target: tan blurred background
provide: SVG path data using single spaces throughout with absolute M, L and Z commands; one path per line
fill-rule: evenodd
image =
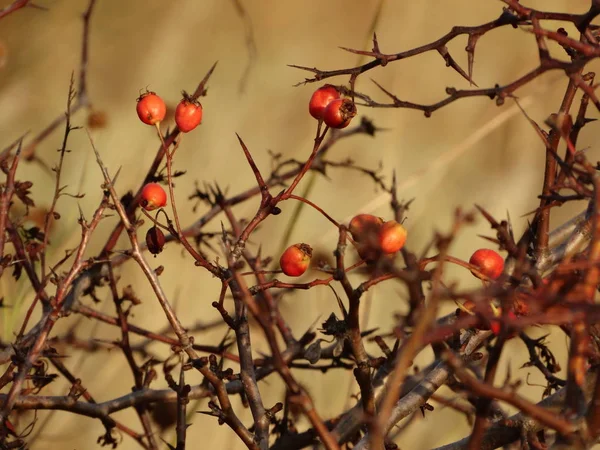
M 493 0 L 424 0 L 417 2 L 381 0 L 277 1 L 239 0 L 251 21 L 257 51 L 242 93 L 239 86 L 249 58 L 244 21 L 236 11 L 234 0 L 208 1 L 179 0 L 171 2 L 99 0 L 92 21 L 88 87 L 94 109 L 107 114 L 108 126 L 91 133 L 111 173 L 122 167 L 117 187 L 121 194 L 139 185 L 157 149 L 157 139 L 152 129 L 141 124 L 135 115 L 135 98 L 147 85 L 174 107 L 182 89 L 192 90 L 215 60 L 219 62 L 204 100 L 204 120 L 199 130 L 185 136 L 174 165 L 189 172 L 177 180 L 176 191 L 184 225 L 206 210 L 203 205 L 194 215 L 188 198 L 196 181 L 211 183 L 217 181 L 233 195 L 255 183 L 233 133 L 240 133 L 264 173 L 270 169 L 269 150 L 300 159 L 310 154 L 315 123 L 307 113 L 307 102 L 316 85 L 292 87 L 308 74 L 285 65 L 295 64 L 328 69 L 348 68 L 362 62 L 358 56 L 340 50 L 338 46 L 370 50 L 371 26 L 380 11 L 375 27 L 382 51 L 392 53 L 433 41 L 456 25 L 476 25 L 499 17 L 503 3 Z M 447 231 L 457 205 L 470 209 L 476 202 L 501 219 L 509 212 L 519 234 L 527 220 L 521 216 L 536 208 L 545 151 L 536 134 L 511 100 L 501 109 L 484 97 L 460 101 L 435 113 L 429 120 L 417 111 L 358 109 L 386 131 L 373 138 L 361 136 L 338 143 L 330 154 L 331 159 L 351 158 L 361 165 L 375 169 L 381 163 L 388 180 L 395 169 L 403 199 L 415 198 L 407 219 L 410 249 L 421 252 L 435 230 Z M 1 148 L 29 130 L 34 134 L 64 110 L 70 74 L 78 69 L 85 0 L 39 1 L 48 11 L 26 8 L 0 21 L 0 98 Z M 436 52 L 376 69 L 358 79 L 357 89 L 385 102 L 386 98 L 369 82 L 371 77 L 404 100 L 430 104 L 444 97 L 444 87 L 468 88 L 468 83 L 450 69 Z M 83 200 L 61 199 L 57 208 L 62 217 L 51 238 L 53 262 L 78 243 L 77 204 L 89 218 L 99 202 L 101 178 L 84 131 L 72 135 L 63 176 L 70 192 L 85 192 Z M 218 318 L 210 303 L 217 298 L 219 283 L 200 270 L 175 246 L 150 263 L 167 267 L 160 280 L 186 326 Z M 481 88 L 509 82 L 537 65 L 537 50 L 532 35 L 506 27 L 479 40 L 473 77 Z M 366 177 L 342 170 L 330 170 L 330 180 L 319 177 L 309 198 L 341 221 L 358 212 L 370 212 L 389 217 L 388 196 L 378 191 Z M 66 362 L 99 402 L 129 393 L 133 382 L 122 353 L 115 349 L 88 356 L 70 351 Z M 40 412 L 38 418 L 45 424 L 33 449 L 90 449 L 103 430 L 100 421 L 59 413 Z M 399 444 L 403 449 L 428 449 L 464 436 L 470 430 L 464 418 L 441 406 L 413 422 Z M 350 372 L 331 371 L 324 375 L 297 371 L 296 376 L 306 384 L 323 418 L 339 415 L 356 389 Z M 337 308 L 332 292 L 325 287 L 286 295 L 281 308 L 298 336 Z M 567 81 L 558 73 L 550 73 L 517 93 L 529 115 L 540 123 L 558 107 Z M 407 310 L 402 286 L 391 283 L 369 292 L 365 307 L 369 309 L 367 327 L 381 327 L 385 332 L 393 322 L 392 312 Z M 134 310 L 133 323 L 154 330 L 163 330 L 167 323 L 137 267 L 130 263 L 121 269 L 122 285 L 133 284 L 144 303 Z M 208 416 L 193 415 L 188 433 L 190 448 L 243 448 L 233 433 Z M 330 255 L 335 245 L 335 230 L 313 210 L 304 210 L 290 240 L 306 242 Z M 5 339 L 21 321 L 21 302 L 30 303 L 32 296 L 25 283 L 12 283 L 6 276 L 0 281 L 1 295 L 17 306 L 0 316 L 2 335 Z M 254 237 L 254 243 L 262 243 L 263 255 L 277 253 L 294 205 L 285 204 L 281 215 L 269 219 Z M 50 205 L 54 179 L 37 164 L 22 164 L 17 178 L 34 180 L 33 194 L 39 207 Z M 492 234 L 482 219 L 463 233 L 451 249 L 456 257 L 467 258 L 475 248 L 486 245 L 476 234 Z M 73 317 L 63 320 L 62 332 L 79 322 L 80 337 L 118 340 L 118 330 Z M 533 369 L 519 369 L 526 360 L 521 343 L 514 343 L 504 355 L 514 380 L 532 372 L 531 382 L 543 381 Z M 526 5 L 545 9 L 584 13 L 589 2 L 582 0 L 531 0 Z M 38 147 L 38 156 L 50 166 L 56 162 L 62 129 Z M 591 161 L 595 161 L 598 125 L 592 124 L 583 130 L 578 147 L 590 149 Z M 283 387 L 274 377 L 260 384 L 269 407 L 282 398 Z M 454 40 L 448 48 L 457 61 L 466 68 L 465 38 Z M 115 220 L 105 221 L 92 244 L 89 255 L 96 254 Z M 446 277 L 475 287 L 477 281 L 462 271 L 450 268 Z M 223 336 L 223 329 L 195 335 L 197 343 L 216 343 Z M 141 432 L 137 415 L 128 410 L 113 416 Z M 583 209 L 583 204 L 566 207 L 555 216 L 557 224 Z M 237 216 L 250 216 L 258 205 L 256 199 L 236 209 Z M 543 387 L 527 386 L 522 391 L 533 400 L 539 400 Z M 62 381 L 53 384 L 47 392 L 63 396 L 69 389 Z M 108 292 L 101 292 L 104 301 L 97 308 L 115 314 Z M 551 342 L 560 355 L 568 344 L 560 333 Z M 88 112 L 79 112 L 74 118 L 75 125 L 85 125 Z M 149 347 L 158 357 L 168 355 L 166 346 Z M 138 448 L 132 440 L 124 437 L 121 449 Z M 258 333 L 254 334 L 255 350 L 265 349 Z M 416 362 L 422 367 L 432 356 L 426 351 Z M 196 374 L 189 375 L 190 384 L 202 381 Z M 338 85 L 347 82 L 347 77 L 330 80 Z M 251 415 L 238 407 L 247 424 Z M 218 219 L 206 229 L 219 230 Z M 172 430 L 161 435 L 172 441 Z M 154 387 L 163 387 L 162 374 Z M 207 409 L 204 403 L 193 406 L 198 410 Z

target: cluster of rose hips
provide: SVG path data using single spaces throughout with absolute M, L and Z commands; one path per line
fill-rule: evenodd
M 177 126 L 180 131 L 186 133 L 191 131 L 197 127 L 202 121 L 203 110 L 201 105 L 198 101 L 193 99 L 184 91 L 183 97 L 176 107 L 175 114 L 175 121 Z M 160 96 L 153 92 L 146 92 L 137 99 L 137 105 L 136 109 L 138 116 L 143 123 L 150 125 L 157 125 L 163 120 L 166 114 L 166 107 L 165 103 Z
M 157 183 L 147 183 L 142 190 L 140 204 L 143 209 L 147 211 L 152 211 L 166 206 L 167 202 L 167 195 L 164 189 Z M 154 225 L 147 231 L 146 238 L 147 249 L 155 256 L 162 251 L 165 243 L 165 237 L 163 232 L 158 226 Z
M 373 262 L 382 256 L 392 256 L 404 247 L 407 236 L 406 229 L 399 223 L 393 220 L 385 222 L 381 218 L 368 214 L 359 214 L 352 219 L 349 225 L 349 229 L 360 257 L 367 263 Z M 312 255 L 312 248 L 307 244 L 302 243 L 292 245 L 285 250 L 280 258 L 280 265 L 284 274 L 295 277 L 302 275 L 308 269 Z
M 353 101 L 347 98 L 341 98 L 340 93 L 335 86 L 327 84 L 316 90 L 311 97 L 309 104 L 309 113 L 316 119 L 323 122 L 331 128 L 341 129 L 347 127 L 353 118 L 357 113 L 356 107 Z
M 202 122 L 203 110 L 201 104 L 190 96 L 184 90 L 183 97 L 176 107 L 174 118 L 179 131 L 186 133 L 196 128 Z M 159 127 L 166 114 L 166 105 L 162 98 L 153 92 L 144 92 L 137 100 L 136 110 L 139 118 L 143 123 Z M 140 205 L 145 211 L 152 211 L 167 206 L 167 195 L 164 189 L 157 183 L 148 183 L 142 189 Z M 165 243 L 165 235 L 158 226 L 154 225 L 148 231 L 146 235 L 147 247 L 152 254 L 156 255 L 162 251 Z
M 319 121 L 319 127 L 322 121 L 329 127 L 339 129 L 347 127 L 357 112 L 355 104 L 352 100 L 345 98 L 341 98 L 340 92 L 335 86 L 327 84 L 321 87 L 314 92 L 309 102 L 309 114 Z M 280 258 L 280 265 L 284 274 L 295 277 L 300 276 L 305 273 L 309 266 L 312 255 L 312 249 L 309 244 L 302 243 L 292 245 L 283 252 Z
M 369 264 L 383 257 L 390 257 L 402 249 L 406 241 L 407 233 L 403 225 L 393 220 L 385 222 L 382 218 L 367 214 L 358 214 L 350 221 L 349 229 L 360 258 Z M 327 84 L 314 91 L 309 103 L 309 113 L 316 119 L 330 127 L 339 129 L 347 127 L 357 112 L 356 107 L 352 100 L 341 97 L 340 92 L 335 86 Z M 312 248 L 307 244 L 302 243 L 289 246 L 280 257 L 280 265 L 284 274 L 295 277 L 300 276 L 308 269 L 312 255 Z M 471 257 L 469 262 L 476 269 L 471 271 L 476 277 L 495 280 L 500 276 L 504 267 L 504 262 L 501 256 L 491 249 L 479 249 Z M 146 92 L 137 99 L 137 114 L 142 122 L 149 125 L 159 125 L 166 115 L 166 106 L 162 98 L 152 92 Z M 177 106 L 175 113 L 175 122 L 181 132 L 189 132 L 198 126 L 202 119 L 202 106 L 183 91 L 183 97 Z M 141 206 L 148 212 L 165 206 L 167 202 L 167 193 L 158 183 L 147 183 L 142 190 Z M 156 225 L 148 230 L 146 240 L 150 252 L 156 255 L 161 252 L 165 241 L 164 234 Z M 469 308 L 463 304 L 463 312 L 468 312 Z
M 350 221 L 349 230 L 355 242 L 355 246 L 360 257 L 367 263 L 376 262 L 382 257 L 390 258 L 404 247 L 407 237 L 407 232 L 403 225 L 394 220 L 385 222 L 382 218 L 369 214 L 358 214 Z

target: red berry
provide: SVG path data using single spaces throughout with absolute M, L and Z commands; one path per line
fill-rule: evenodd
M 500 333 L 502 329 L 502 322 L 497 319 L 495 319 L 490 322 L 490 328 L 489 328 L 493 333 L 494 335 L 498 336 Z M 510 320 L 511 321 L 516 319 L 517 318 L 516 314 L 512 311 L 508 311 L 506 319 Z M 509 339 L 515 336 L 517 332 L 514 332 L 507 336 L 508 340 Z
M 145 210 L 150 211 L 154 210 L 161 207 L 165 206 L 167 202 L 167 195 L 163 188 L 159 184 L 155 183 L 149 183 L 144 186 L 142 192 L 142 196 L 141 205 Z
M 286 249 L 281 256 L 280 263 L 281 268 L 284 274 L 295 277 L 303 274 L 309 266 L 312 255 L 312 248 L 307 244 L 294 244 Z
M 481 273 L 491 279 L 495 280 L 502 274 L 504 267 L 504 260 L 496 251 L 489 249 L 479 249 L 473 253 L 469 261 L 470 264 L 474 266 Z M 483 279 L 480 275 L 472 271 L 473 275 L 478 278 Z
M 14 437 L 18 437 L 18 435 L 16 429 L 9 419 L 7 418 L 5 419 L 4 420 L 4 425 L 6 428 L 8 436 L 9 435 Z
M 338 90 L 333 86 L 327 84 L 316 90 L 313 94 L 310 100 L 309 105 L 309 112 L 314 118 L 318 120 L 322 120 L 325 109 L 331 101 L 340 98 L 340 94 Z
M 156 226 L 152 226 L 147 232 L 146 237 L 146 242 L 148 250 L 155 256 L 162 251 L 165 244 L 165 238 L 164 234 L 161 229 Z
M 175 116 L 175 121 L 180 131 L 186 133 L 196 128 L 202 122 L 203 110 L 201 104 L 195 100 L 192 99 L 187 93 L 183 92 L 183 98 L 176 107 Z
M 380 229 L 383 224 L 383 219 L 370 214 L 359 214 L 352 218 L 349 224 L 349 230 L 354 240 L 358 242 L 363 242 L 368 239 L 369 236 L 376 236 L 379 232 Z
M 166 112 L 166 106 L 162 98 L 157 95 L 153 92 L 146 92 L 137 99 L 137 105 L 136 109 L 138 116 L 142 122 L 149 125 L 153 125 L 160 122 L 164 119 Z
M 355 105 L 351 100 L 346 98 L 343 99 L 339 98 L 331 101 L 326 107 L 323 113 L 323 119 L 326 125 L 332 128 L 340 129 L 348 126 L 353 117 L 358 113 Z
M 379 248 L 385 253 L 390 254 L 395 253 L 403 247 L 406 241 L 407 235 L 406 229 L 399 223 L 394 220 L 383 223 L 379 232 Z
M 495 320 L 492 320 L 490 324 L 490 329 L 493 333 L 493 334 L 497 336 L 500 334 L 501 328 L 501 324 L 499 321 Z

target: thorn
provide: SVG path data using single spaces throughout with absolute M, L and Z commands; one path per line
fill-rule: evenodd
M 382 91 L 389 97 L 391 98 L 396 106 L 399 106 L 404 103 L 400 100 L 393 94 L 384 88 L 377 82 L 373 79 L 370 80 Z
M 468 42 L 466 50 L 468 57 L 468 75 L 470 80 L 472 80 L 475 51 L 475 47 L 478 40 L 482 35 L 480 34 L 473 34 L 469 36 Z M 474 85 L 474 82 L 470 81 L 471 85 Z
M 117 171 L 112 180 L 113 187 L 116 182 L 118 178 L 122 168 L 122 166 L 120 166 Z
M 500 241 L 497 239 L 483 235 L 478 234 L 477 236 L 481 238 L 491 242 L 497 245 L 500 245 Z
M 206 91 L 205 86 L 210 78 L 218 63 L 218 61 L 216 61 L 199 84 L 194 92 L 191 97 L 193 100 L 197 100 L 200 97 L 206 95 Z
M 507 211 L 507 219 L 508 229 L 511 239 L 513 239 L 514 241 L 514 236 L 512 223 L 510 215 L 508 209 Z
M 333 287 L 329 283 L 328 285 L 334 294 L 336 298 L 338 305 L 343 316 L 344 320 L 346 320 L 348 316 L 348 312 L 343 303 L 341 299 Z
M 223 243 L 227 246 L 228 245 L 227 240 L 227 232 L 225 227 L 223 221 L 220 222 L 221 226 L 222 234 L 222 239 Z
M 458 64 L 450 54 L 446 46 L 442 46 L 437 48 L 437 52 L 438 51 L 445 61 L 447 66 L 452 68 L 471 84 L 478 87 L 476 83 L 470 77 Z
M 268 187 L 265 182 L 248 149 L 242 140 L 240 136 L 236 133 L 236 135 L 247 159 L 250 166 L 256 178 L 256 180 L 261 190 L 262 201 L 261 207 L 265 206 L 271 198 Z
M 499 226 L 498 222 L 484 209 L 480 206 L 476 204 L 475 205 L 475 206 L 486 219 L 491 224 L 493 228 Z

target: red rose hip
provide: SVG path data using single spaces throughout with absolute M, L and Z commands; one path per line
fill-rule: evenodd
M 162 98 L 157 95 L 153 92 L 146 92 L 137 99 L 137 103 L 136 110 L 139 118 L 144 124 L 153 125 L 162 121 L 166 114 L 166 106 Z
M 340 94 L 338 90 L 333 86 L 327 84 L 316 90 L 313 94 L 310 100 L 309 105 L 309 112 L 311 116 L 318 120 L 322 120 L 325 109 L 331 101 L 335 100 L 340 98 Z
M 323 119 L 326 125 L 332 128 L 341 129 L 347 127 L 350 123 L 353 117 L 358 113 L 355 104 L 349 99 L 345 98 L 341 99 L 336 99 L 330 102 L 325 109 L 323 115 Z
M 155 183 L 148 183 L 143 187 L 142 194 L 141 205 L 145 210 L 150 211 L 157 209 L 165 206 L 167 202 L 167 195 L 163 188 L 159 184 Z
M 183 94 L 183 98 L 176 107 L 175 116 L 175 122 L 180 131 L 186 133 L 196 128 L 202 122 L 203 110 L 201 104 L 197 101 L 192 99 L 185 91 Z
M 482 274 L 493 280 L 497 279 L 502 274 L 504 267 L 504 260 L 498 253 L 493 250 L 484 248 L 478 250 L 473 253 L 469 261 L 470 264 L 474 266 Z M 480 275 L 472 271 L 473 275 L 478 278 L 483 279 Z
M 281 256 L 280 263 L 281 268 L 284 274 L 289 276 L 296 277 L 301 275 L 308 269 L 312 255 L 312 248 L 307 244 L 302 243 L 300 244 L 294 244 L 286 249 Z

